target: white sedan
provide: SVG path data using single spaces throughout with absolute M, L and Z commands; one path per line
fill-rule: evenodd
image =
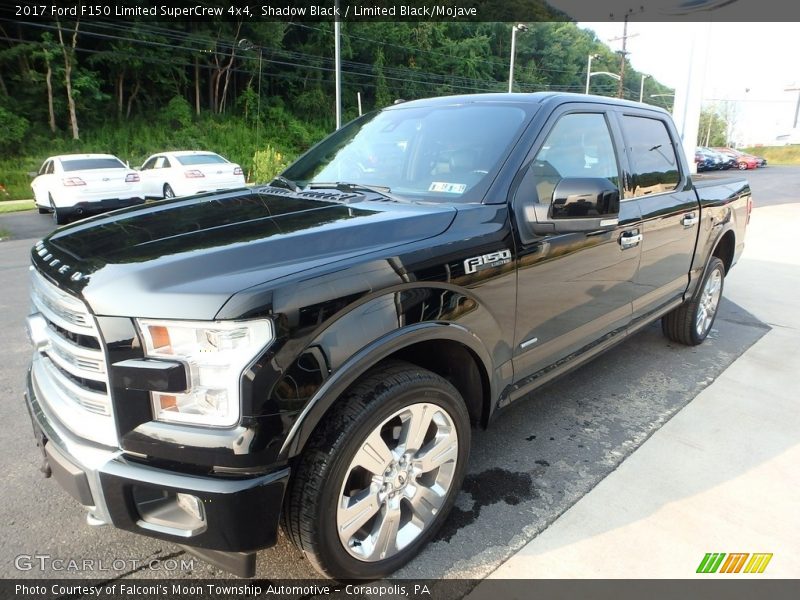
M 58 225 L 66 223 L 71 216 L 85 215 L 143 203 L 144 199 L 139 174 L 113 155 L 105 154 L 73 154 L 49 157 L 44 162 L 31 183 L 35 203 L 40 213 L 52 213 Z
M 200 151 L 175 151 L 155 154 L 148 158 L 139 169 L 145 196 L 153 198 L 169 198 L 242 187 L 246 184 L 241 166 L 229 161 L 216 153 Z

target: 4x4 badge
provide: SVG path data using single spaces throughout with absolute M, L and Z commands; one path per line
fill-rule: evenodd
M 468 258 L 464 262 L 465 273 L 470 274 L 488 268 L 500 266 L 511 262 L 511 252 L 507 249 L 501 250 L 475 257 Z

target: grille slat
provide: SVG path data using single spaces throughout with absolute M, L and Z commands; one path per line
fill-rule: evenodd
M 106 445 L 117 437 L 113 419 L 111 402 L 108 393 L 109 386 L 106 360 L 93 316 L 81 300 L 68 294 L 46 280 L 39 272 L 32 268 L 31 298 L 34 310 L 47 320 L 46 343 L 39 347 L 39 367 L 33 370 L 42 384 L 47 383 L 46 388 L 52 390 L 51 396 L 40 399 L 64 425 L 78 435 Z

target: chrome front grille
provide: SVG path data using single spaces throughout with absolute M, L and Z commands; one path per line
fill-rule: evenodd
M 43 396 L 40 400 L 44 409 L 52 414 L 76 435 L 105 445 L 116 446 L 117 442 L 109 393 L 108 371 L 99 333 L 93 317 L 83 302 L 47 281 L 36 269 L 31 267 L 31 300 L 34 314 L 29 318 L 29 327 L 37 332 L 32 337 L 36 346 L 33 367 L 33 375 Z

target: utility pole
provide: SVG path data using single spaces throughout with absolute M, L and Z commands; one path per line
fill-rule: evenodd
M 620 78 L 618 83 L 617 98 L 623 98 L 625 70 L 625 64 L 627 53 L 627 38 L 635 37 L 639 34 L 634 34 L 628 35 L 628 22 L 630 15 L 634 13 L 633 9 L 628 9 L 624 16 L 624 22 L 623 35 L 620 37 L 610 39 L 609 41 L 622 41 L 622 48 L 619 52 L 620 56 L 620 65 L 619 72 Z

